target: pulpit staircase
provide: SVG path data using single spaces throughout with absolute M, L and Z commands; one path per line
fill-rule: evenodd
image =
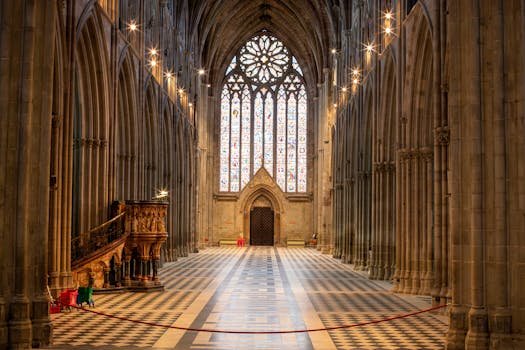
M 73 279 L 78 286 L 92 286 L 96 292 L 102 292 L 126 290 L 134 290 L 147 291 L 164 289 L 157 277 L 157 270 L 160 258 L 160 248 L 167 238 L 166 224 L 165 220 L 168 203 L 156 200 L 154 201 L 135 201 L 117 202 L 114 206 L 115 216 L 106 222 L 71 240 L 71 267 Z

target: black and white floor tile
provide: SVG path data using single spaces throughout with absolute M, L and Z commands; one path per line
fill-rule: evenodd
M 155 324 L 204 329 L 247 331 L 272 331 L 330 327 L 371 321 L 409 313 L 430 305 L 428 298 L 399 295 L 390 292 L 388 283 L 368 280 L 362 273 L 353 272 L 351 265 L 346 265 L 313 249 L 303 248 L 249 247 L 245 248 L 228 247 L 207 249 L 163 267 L 159 275 L 166 289 L 162 292 L 95 295 L 96 311 Z M 51 316 L 54 327 L 54 349 L 301 349 L 443 349 L 447 318 L 434 312 L 372 325 L 311 333 L 267 334 L 230 334 L 174 330 L 110 318 L 82 311 L 75 310 Z

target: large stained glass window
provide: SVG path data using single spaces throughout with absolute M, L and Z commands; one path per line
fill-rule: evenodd
M 286 192 L 307 192 L 307 96 L 302 71 L 297 60 L 279 40 L 265 31 L 251 39 L 236 53 L 227 69 L 221 96 L 220 120 L 219 181 L 219 190 L 225 192 L 237 192 L 242 190 L 262 167 L 273 177 L 281 189 Z

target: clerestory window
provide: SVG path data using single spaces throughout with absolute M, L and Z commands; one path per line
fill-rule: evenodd
M 284 192 L 307 192 L 307 96 L 302 71 L 296 59 L 282 42 L 270 34 L 264 32 L 250 39 L 235 55 L 226 71 L 221 97 L 219 191 L 237 192 L 243 189 L 257 171 L 263 166 Z

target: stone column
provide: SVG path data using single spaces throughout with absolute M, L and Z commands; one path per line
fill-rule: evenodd
M 130 258 L 126 256 L 126 260 L 124 262 L 124 285 L 126 286 L 130 286 L 131 284 L 131 278 L 130 274 L 131 268 L 131 263 Z
M 109 275 L 111 270 L 110 267 L 104 267 L 103 274 L 104 272 L 104 281 L 103 288 L 110 288 L 110 280 Z
M 122 270 L 123 264 L 121 263 L 115 263 L 114 269 L 115 267 L 115 273 L 116 287 L 121 287 L 122 285 Z
M 0 51 L 2 55 L 2 64 L 0 68 L 0 85 L 2 89 L 0 96 L 0 149 L 4 150 L 0 156 L 0 201 L 2 205 L 0 220 L 3 250 L 0 256 L 0 269 L 3 275 L 0 279 L 0 345 L 13 350 L 48 345 L 52 336 L 48 312 L 47 287 L 48 232 L 51 143 L 52 92 L 54 49 L 55 45 L 57 12 L 56 3 L 48 1 L 1 2 L 2 24 L 0 31 Z
M 142 287 L 143 286 L 147 285 L 147 280 L 148 278 L 147 273 L 147 269 L 148 257 L 141 257 L 139 264 L 140 264 L 140 270 L 139 283 Z
M 400 210 L 395 206 L 396 180 L 395 173 L 396 169 L 394 160 L 388 163 L 387 192 L 387 197 L 388 199 L 386 208 L 387 216 L 387 239 L 388 257 L 385 275 L 385 279 L 389 280 L 393 279 L 393 275 L 396 267 L 396 257 L 395 250 L 398 243 L 396 240 L 396 229 L 397 221 L 395 220 L 397 212 Z
M 432 149 L 426 147 L 423 151 L 423 166 L 424 170 L 423 185 L 423 190 L 425 197 L 424 204 L 425 210 L 423 214 L 424 220 L 423 233 L 425 237 L 425 254 L 422 261 L 424 273 L 421 277 L 422 279 L 422 288 L 419 294 L 430 295 L 432 289 L 434 276 L 433 265 L 433 213 L 436 209 L 433 206 L 432 200 L 433 200 L 432 194 L 433 184 L 432 178 L 433 170 L 432 171 L 433 163 Z
M 466 108 L 470 113 L 466 122 L 468 146 L 470 150 L 470 169 L 469 177 L 471 184 L 467 191 L 471 208 L 469 222 L 469 238 L 468 236 L 470 259 L 471 304 L 468 316 L 469 327 L 465 341 L 467 349 L 488 349 L 488 317 L 484 302 L 484 259 L 483 202 L 483 160 L 482 121 L 480 88 L 481 84 L 480 53 L 480 6 L 479 1 L 473 1 L 463 5 L 470 15 L 463 20 L 470 25 L 464 28 L 464 33 L 469 36 L 464 48 L 471 54 L 468 66 L 464 67 L 468 76 L 465 86 L 469 90 L 464 102 Z
M 156 284 L 159 280 L 158 275 L 158 270 L 159 260 L 160 259 L 156 258 L 152 261 L 152 268 L 153 272 L 152 275 L 152 279 Z

